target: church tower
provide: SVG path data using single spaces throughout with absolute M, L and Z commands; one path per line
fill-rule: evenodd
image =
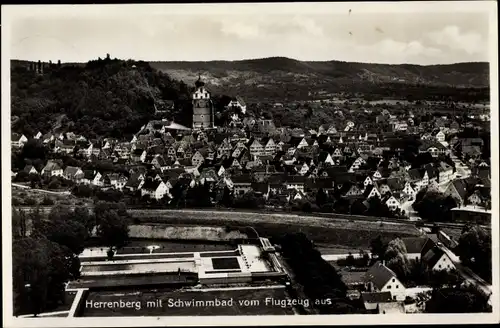
M 193 129 L 207 129 L 214 128 L 214 119 L 213 106 L 210 97 L 210 92 L 204 88 L 204 82 L 201 81 L 201 77 L 195 82 L 196 90 L 192 95 L 193 115 Z

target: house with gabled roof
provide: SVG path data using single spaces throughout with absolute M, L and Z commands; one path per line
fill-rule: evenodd
M 287 189 L 294 189 L 298 190 L 302 192 L 304 191 L 305 180 L 306 178 L 302 176 L 298 175 L 287 175 L 285 176 L 284 177 L 284 185 L 285 185 Z
M 70 154 L 74 152 L 76 145 L 75 141 L 73 140 L 67 140 L 59 141 L 61 140 L 56 140 L 55 143 L 54 151 L 55 153 L 59 153 Z
M 277 150 L 277 146 L 273 138 L 269 137 L 266 137 L 262 139 L 262 143 L 260 144 L 264 145 L 264 155 L 266 155 L 271 156 L 275 154 Z
M 32 165 L 26 165 L 23 170 L 25 173 L 30 174 L 34 174 L 38 175 L 39 174 L 35 167 Z
M 310 167 L 304 162 L 305 163 L 296 165 L 296 169 L 298 174 L 303 176 L 304 175 L 308 172 Z
M 379 191 L 376 186 L 372 185 L 368 185 L 365 189 L 363 196 L 367 199 L 369 199 L 373 197 L 377 197 L 381 198 L 381 195 Z
M 390 194 L 386 194 L 382 199 L 382 203 L 385 203 L 387 206 L 391 211 L 402 210 L 402 207 L 400 202 L 395 196 L 395 195 L 388 193 Z
M 117 143 L 113 149 L 113 150 L 117 155 L 119 157 L 123 158 L 127 158 L 132 155 L 131 154 L 133 150 L 136 155 L 136 151 L 141 147 L 138 147 L 137 143 L 133 145 L 127 142 L 119 142 L 121 143 Z M 131 149 L 135 146 L 134 150 Z
M 367 272 L 365 276 L 365 282 L 366 288 L 368 292 L 390 292 L 393 300 L 400 301 L 404 301 L 406 297 L 406 291 L 405 287 L 399 280 L 394 272 L 379 261 L 374 264 Z
M 246 174 L 244 174 L 240 175 L 232 176 L 230 180 L 231 180 L 234 190 L 234 195 L 238 195 L 240 196 L 248 192 L 252 189 L 252 181 L 250 175 Z
M 453 261 L 446 252 L 444 252 L 441 248 L 436 246 L 431 249 L 422 257 L 422 261 L 433 271 L 441 271 L 445 270 L 447 271 L 456 270 L 456 266 Z
M 123 190 L 123 189 L 127 183 L 128 179 L 122 174 L 114 173 L 110 173 L 112 174 L 107 174 L 104 180 L 104 183 L 110 185 L 114 188 L 118 190 Z
M 137 163 L 144 163 L 146 160 L 147 153 L 146 150 L 141 149 L 137 148 L 131 153 L 130 158 L 131 156 L 131 161 Z
M 352 164 L 349 169 L 349 172 L 354 172 L 358 170 L 359 170 L 362 165 L 366 164 L 366 162 L 361 156 L 357 158 L 356 159 Z
M 377 187 L 381 195 L 384 195 L 388 193 L 392 193 L 392 191 L 388 184 L 387 184 L 386 180 L 378 180 L 375 184 Z
M 141 189 L 140 187 L 141 192 L 141 196 L 143 197 L 147 195 L 153 199 L 157 200 L 162 199 L 167 193 L 168 195 L 168 190 L 166 185 L 163 181 L 159 180 L 152 180 L 148 179 L 148 180 L 144 182 L 144 183 Z
M 27 137 L 23 134 L 13 133 L 11 133 L 11 146 L 14 148 L 22 148 L 27 141 L 28 141 Z
M 97 156 L 97 158 L 101 160 L 105 160 L 110 159 L 114 157 L 114 153 L 112 149 L 110 148 L 103 148 L 99 153 Z
M 363 184 L 365 190 L 369 185 L 373 185 L 374 183 L 373 184 L 373 179 L 369 176 L 367 176 L 364 181 Z
M 40 173 L 44 176 L 50 177 L 55 176 L 62 176 L 63 174 L 63 170 L 61 166 L 58 162 L 51 160 L 50 159 Z
M 420 190 L 423 185 L 422 180 L 423 182 L 423 178 L 422 173 L 419 169 L 410 169 L 408 172 L 409 178 L 408 176 L 408 181 L 414 184 L 418 190 L 416 191 Z
M 446 184 L 453 179 L 453 167 L 444 162 L 440 162 L 438 168 L 438 180 L 440 185 L 442 185 Z
M 264 147 L 262 145 L 257 139 L 254 139 L 250 141 L 249 146 L 249 150 L 251 155 L 254 156 L 258 156 L 265 155 Z
M 343 185 L 343 189 L 347 191 L 344 193 L 343 194 L 341 190 L 341 195 L 342 193 L 344 197 L 358 197 L 363 196 L 363 189 L 356 183 L 348 183 Z
M 389 188 L 391 192 L 402 192 L 405 186 L 404 181 L 403 179 L 397 178 L 388 178 L 386 181 L 386 183 Z
M 327 165 L 334 165 L 335 163 L 332 157 L 329 153 L 325 151 L 322 151 L 318 154 L 317 159 L 318 163 L 321 163 Z
M 191 163 L 193 166 L 197 166 L 197 167 L 201 165 L 205 161 L 205 157 L 203 156 L 201 151 L 199 150 L 197 150 L 193 155 L 191 159 Z
M 88 142 L 84 144 L 79 144 L 78 154 L 83 156 L 85 157 L 89 157 L 94 154 L 93 150 L 94 146 L 92 142 Z M 97 152 L 96 157 L 98 154 Z
M 43 144 L 47 144 L 53 142 L 55 140 L 55 136 L 51 133 L 50 132 L 46 134 L 41 137 L 41 139 L 43 143 Z
M 126 190 L 133 191 L 140 190 L 144 183 L 145 178 L 143 174 L 141 173 L 138 173 L 131 175 L 124 187 Z
M 431 249 L 435 247 L 436 245 L 432 239 L 427 237 L 423 238 L 424 237 L 404 237 L 406 238 L 401 238 L 405 245 L 407 251 L 406 256 L 409 260 L 421 260 L 424 255 Z
M 366 310 L 373 311 L 378 309 L 381 304 L 388 303 L 392 303 L 394 302 L 392 298 L 392 296 L 390 292 L 386 291 L 387 292 L 362 292 L 361 295 L 361 299 L 363 302 Z
M 465 179 L 458 179 L 456 180 L 452 180 L 448 185 L 443 194 L 453 197 L 457 202 L 458 204 L 463 205 L 464 205 L 467 196 L 467 192 L 468 186 Z
M 84 175 L 80 181 L 84 184 L 88 184 L 100 187 L 104 185 L 104 180 L 102 174 L 95 170 L 85 170 L 83 171 Z
M 339 147 L 335 148 L 335 149 L 331 155 L 334 158 L 340 158 L 344 157 L 343 151 L 341 147 Z
M 423 142 L 419 147 L 419 153 L 430 153 L 432 157 L 437 157 L 441 155 L 445 155 L 448 152 L 446 148 L 441 143 L 437 142 L 427 141 L 428 142 Z
M 84 178 L 84 173 L 81 168 L 72 166 L 68 166 L 64 169 L 63 173 L 63 177 L 68 180 L 78 183 Z

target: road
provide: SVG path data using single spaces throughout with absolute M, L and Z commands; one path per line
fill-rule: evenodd
M 147 217 L 165 217 L 165 222 L 168 223 L 169 215 L 174 218 L 175 213 L 190 214 L 195 218 L 202 218 L 208 220 L 212 219 L 232 221 L 237 221 L 243 224 L 251 224 L 255 222 L 274 222 L 282 224 L 286 223 L 313 226 L 329 226 L 343 224 L 343 228 L 352 228 L 357 224 L 358 230 L 361 223 L 365 231 L 370 229 L 370 225 L 377 230 L 396 230 L 398 226 L 400 231 L 410 232 L 410 229 L 415 228 L 415 221 L 390 219 L 390 221 L 380 220 L 380 218 L 372 217 L 359 218 L 359 217 L 340 214 L 337 218 L 334 213 L 327 217 L 299 214 L 256 212 L 242 211 L 220 210 L 216 211 L 212 210 L 170 209 L 130 209 L 129 207 L 128 212 L 132 217 L 141 218 L 145 218 L 144 223 L 147 223 Z M 432 228 L 435 224 L 444 228 L 457 229 L 461 229 L 466 225 L 461 223 L 437 223 L 424 223 L 423 226 Z M 15 208 L 25 211 L 30 211 L 36 208 L 31 206 L 18 206 Z M 39 211 L 49 213 L 52 208 L 51 206 L 40 206 Z M 491 226 L 480 226 L 486 229 L 491 229 Z M 90 211 L 92 211 L 92 206 L 87 206 Z M 69 206 L 70 209 L 74 209 L 74 206 Z
M 40 189 L 31 188 L 28 186 L 20 184 L 14 183 L 12 183 L 12 187 L 16 187 L 24 189 L 28 189 L 32 191 L 45 193 L 49 194 L 60 195 L 69 195 L 72 193 L 69 191 L 52 191 Z

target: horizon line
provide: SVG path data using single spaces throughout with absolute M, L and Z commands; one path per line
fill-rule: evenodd
M 336 62 L 360 64 L 382 65 L 399 66 L 408 65 L 425 67 L 436 66 L 442 66 L 463 64 L 484 63 L 490 64 L 490 61 L 474 61 L 458 62 L 435 64 L 426 64 L 404 63 L 388 63 L 368 62 L 346 61 L 333 59 L 329 60 L 302 60 L 284 56 L 271 56 L 267 57 L 261 57 L 241 59 L 234 59 L 230 60 L 226 59 L 198 60 L 152 60 L 134 59 L 130 58 L 126 59 L 115 58 L 111 58 L 112 60 L 127 61 L 131 61 L 153 63 L 199 63 L 222 62 L 236 62 L 253 61 L 271 59 L 288 59 L 293 61 L 302 62 L 321 63 Z M 100 59 L 100 57 L 99 57 L 85 61 L 61 61 L 61 64 L 85 64 L 91 61 Z M 19 59 L 11 58 L 10 61 L 21 61 L 38 63 L 38 60 Z M 56 64 L 59 59 L 56 59 L 55 62 Z M 102 60 L 107 59 L 104 56 Z M 46 63 L 49 61 L 40 61 Z

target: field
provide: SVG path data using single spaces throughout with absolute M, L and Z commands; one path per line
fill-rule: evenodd
M 355 271 L 351 270 L 347 267 L 343 266 L 339 266 L 336 261 L 331 261 L 327 262 L 330 263 L 336 270 L 341 276 L 344 283 L 348 285 L 351 284 L 358 284 L 364 282 L 365 280 L 366 273 L 368 269 L 364 270 L 360 269 Z
M 273 214 L 257 213 L 204 211 L 202 218 L 199 211 L 191 211 L 149 210 L 145 211 L 137 210 L 128 210 L 131 215 L 139 219 L 143 223 L 163 223 L 171 225 L 180 224 L 184 225 L 225 226 L 231 229 L 241 229 L 248 230 L 248 224 L 256 229 L 259 235 L 272 238 L 281 236 L 286 233 L 293 233 L 302 232 L 317 243 L 340 245 L 357 249 L 369 247 L 370 241 L 380 235 L 385 238 L 392 239 L 397 237 L 416 236 L 420 234 L 412 223 L 396 223 L 392 222 L 384 223 L 373 221 L 356 221 L 342 218 L 336 219 L 322 217 L 304 216 L 293 214 Z
M 49 199 L 53 201 L 54 205 L 83 206 L 92 205 L 92 201 L 88 199 L 79 198 L 69 193 L 68 194 L 60 192 L 46 191 L 42 191 L 37 189 L 23 188 L 13 186 L 11 190 L 12 190 L 12 196 L 13 202 L 19 202 L 20 206 L 22 204 L 32 206 L 32 204 L 25 204 L 26 199 L 31 199 L 35 201 L 39 205 L 44 206 L 42 203 L 44 199 Z
M 285 288 L 274 288 L 272 289 L 244 289 L 240 290 L 194 291 L 144 290 L 127 293 L 112 291 L 108 292 L 100 291 L 90 292 L 86 300 L 86 304 L 97 302 L 121 301 L 126 302 L 134 302 L 138 307 L 99 308 L 88 306 L 84 308 L 83 317 L 128 316 L 160 316 L 237 315 L 278 315 L 293 314 L 291 307 L 283 308 L 264 303 L 266 298 L 273 298 L 277 300 L 286 300 Z M 215 300 L 228 302 L 232 299 L 232 304 L 228 303 L 216 305 L 204 302 L 216 301 Z M 150 301 L 157 306 L 147 306 Z M 180 302 L 192 302 L 191 305 Z M 201 301 L 198 305 L 192 301 Z

